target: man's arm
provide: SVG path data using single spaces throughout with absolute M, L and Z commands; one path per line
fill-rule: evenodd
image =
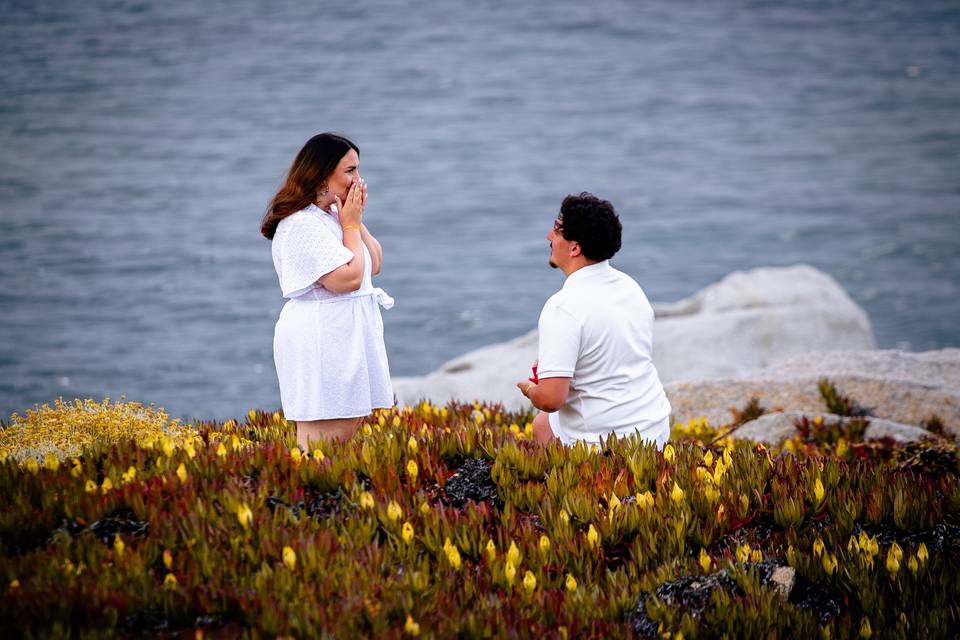
M 569 391 L 571 378 L 559 377 L 542 379 L 537 383 L 522 380 L 517 386 L 536 408 L 549 413 L 559 410 L 566 402 Z

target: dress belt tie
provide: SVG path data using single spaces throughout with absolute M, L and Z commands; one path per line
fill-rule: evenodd
M 377 287 L 365 292 L 356 292 L 324 298 L 318 298 L 314 297 L 309 294 L 290 299 L 293 302 L 308 302 L 333 303 L 362 297 L 373 296 L 378 304 L 385 309 L 389 310 L 394 306 L 395 300 L 381 288 Z

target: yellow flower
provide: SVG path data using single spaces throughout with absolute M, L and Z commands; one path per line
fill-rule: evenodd
M 290 455 L 292 460 L 295 464 L 299 464 L 301 461 L 301 452 L 299 448 L 295 446 L 290 449 Z
M 96 493 L 98 488 L 96 484 L 93 480 L 87 480 L 85 487 L 85 491 L 88 493 Z
M 814 497 L 818 506 L 823 500 L 825 495 L 825 491 L 822 482 L 820 478 L 817 478 L 814 489 Z
M 572 574 L 568 573 L 565 580 L 565 586 L 568 591 L 572 592 L 576 590 L 578 585 L 576 580 Z
M 125 549 L 125 545 L 121 538 L 120 538 L 119 534 L 115 534 L 114 542 L 113 547 L 114 551 L 118 557 L 123 555 Z
M 822 540 L 818 537 L 815 541 L 813 547 L 813 551 L 814 555 L 818 557 L 822 555 L 824 551 L 824 544 Z
M 185 483 L 187 479 L 187 472 L 184 463 L 181 462 L 176 471 L 177 476 L 182 483 Z
M 216 453 L 218 457 L 224 457 L 227 455 L 227 451 L 222 442 L 219 442 L 217 448 Z
M 511 564 L 518 566 L 521 561 L 521 555 L 518 548 L 512 540 L 511 542 L 506 555 L 506 561 Z
M 412 524 L 408 522 L 404 522 L 402 529 L 402 538 L 405 543 L 409 544 L 413 541 L 414 537 L 414 530 Z
M 719 500 L 720 494 L 718 490 L 711 485 L 707 485 L 709 486 L 704 487 L 703 492 L 709 504 L 713 504 Z
M 515 565 L 508 561 L 505 563 L 504 573 L 508 584 L 512 586 L 515 579 L 516 573 L 516 569 Z
M 418 445 L 415 437 L 411 435 L 408 440 L 407 445 L 408 450 L 412 454 L 416 454 L 418 451 Z
M 19 589 L 21 586 L 19 579 L 14 578 L 16 579 L 11 580 L 10 585 L 9 583 L 9 588 L 11 591 Z
M 408 476 L 412 482 L 416 481 L 419 471 L 417 463 L 411 459 L 406 466 L 406 471 Z
M 900 561 L 902 557 L 902 551 L 896 543 L 893 543 L 888 552 L 886 560 L 886 568 L 888 572 L 894 575 L 900 570 Z
M 255 410 L 251 408 L 248 413 L 248 416 L 250 421 L 254 421 L 255 420 L 257 415 Z
M 113 484 L 110 478 L 106 477 L 103 481 L 101 487 L 101 491 L 104 495 L 113 488 Z
M 755 563 L 759 563 L 763 561 L 763 557 L 761 549 L 754 549 L 751 555 L 751 560 Z
M 39 470 L 39 465 L 37 460 L 31 457 L 26 460 L 25 465 L 27 470 L 32 474 L 37 474 Z
M 654 499 L 652 493 L 648 490 L 643 493 L 636 495 L 637 503 L 638 507 L 645 510 L 645 509 L 654 505 Z
M 426 514 L 430 513 L 431 507 L 430 509 L 430 505 L 426 502 L 422 502 L 420 508 L 421 513 Z
M 175 447 L 174 443 L 170 438 L 164 437 L 161 442 L 161 447 L 164 454 L 167 458 L 171 458 L 175 451 Z
M 569 515 L 565 509 L 561 509 L 558 516 L 560 521 L 564 526 L 569 525 Z
M 679 503 L 683 501 L 685 493 L 684 492 L 675 481 L 673 488 L 671 492 L 671 498 L 675 503 Z
M 58 458 L 52 453 L 47 453 L 44 460 L 44 465 L 48 470 L 55 471 L 59 470 L 60 463 Z
M 541 555 L 545 556 L 549 553 L 551 546 L 550 539 L 545 535 L 541 535 L 538 545 L 539 550 Z
M 917 574 L 919 568 L 919 564 L 916 556 L 911 556 L 908 562 L 908 567 L 913 575 Z
M 821 559 L 823 568 L 825 572 L 829 575 L 833 575 L 837 567 L 838 563 L 836 556 L 830 553 L 824 553 Z
M 675 458 L 675 453 L 674 449 L 671 444 L 667 443 L 663 450 L 663 457 L 668 463 L 672 463 Z
M 287 567 L 291 571 L 295 570 L 297 558 L 295 551 L 289 546 L 284 546 L 282 552 L 282 556 L 283 562 Z
M 315 461 L 319 462 L 325 459 L 325 456 L 323 452 L 320 448 L 318 448 L 313 451 L 313 457 Z
M 492 539 L 488 539 L 488 541 L 486 545 L 485 550 L 491 563 L 496 559 L 496 547 Z
M 71 469 L 71 477 L 79 477 L 82 473 L 83 469 L 80 460 L 74 457 L 73 461 L 73 465 Z
M 387 516 L 391 521 L 395 521 L 402 517 L 403 513 L 402 509 L 399 504 L 395 500 L 391 500 L 387 508 Z
M 176 577 L 173 573 L 168 573 L 165 578 L 163 584 L 163 588 L 166 590 L 172 590 L 176 589 L 178 585 L 178 581 Z
M 253 518 L 253 514 L 247 503 L 243 503 L 238 507 L 237 516 L 239 522 L 244 528 L 248 528 L 252 522 Z
M 708 450 L 705 455 L 703 459 L 704 464 L 708 467 L 712 466 L 713 462 L 713 456 L 712 451 Z
M 712 562 L 710 557 L 704 548 L 701 549 L 699 556 L 699 563 L 702 568 L 705 573 L 711 568 Z
M 836 447 L 835 452 L 836 457 L 841 458 L 846 454 L 847 450 L 847 444 L 846 440 L 841 438 L 837 443 Z
M 134 481 L 132 480 L 137 477 L 137 468 L 131 465 L 120 477 L 120 482 L 123 484 L 127 484 Z
M 592 524 L 590 524 L 587 536 L 588 543 L 590 544 L 591 548 L 596 548 L 599 542 L 600 538 L 599 534 Z
M 751 549 L 749 544 L 745 543 L 737 547 L 736 552 L 736 557 L 738 562 L 743 563 L 747 562 L 750 557 Z
M 897 560 L 901 560 L 903 556 L 903 551 L 899 545 L 895 542 L 890 546 L 889 552 L 895 556 Z
M 727 467 L 723 464 L 722 460 L 718 460 L 714 466 L 714 471 L 712 479 L 715 485 L 720 485 L 722 478 L 726 471 Z
M 872 631 L 871 626 L 868 619 L 865 616 L 862 620 L 859 633 L 859 637 L 866 639 L 870 638 L 872 635 Z
M 927 563 L 928 559 L 928 552 L 925 543 L 921 543 L 918 548 L 916 555 L 921 567 Z
M 446 556 L 449 563 L 453 569 L 459 571 L 461 567 L 461 559 L 458 548 L 454 545 L 450 545 L 446 550 Z
M 393 420 L 392 421 L 392 426 L 395 428 L 399 427 L 401 423 L 399 416 L 394 416 Z
M 172 552 L 166 548 L 163 553 L 163 562 L 165 567 L 169 570 L 172 568 L 173 559 Z
M 272 415 L 272 419 L 274 423 L 278 423 L 278 424 L 282 422 L 281 416 L 279 412 L 274 412 Z
M 848 552 L 852 553 L 859 552 L 860 550 L 859 542 L 855 536 L 851 536 L 848 542 L 847 548 Z
M 360 507 L 367 509 L 373 509 L 375 505 L 374 499 L 371 493 L 367 491 L 363 491 L 360 496 Z
M 414 620 L 410 614 L 407 614 L 406 621 L 404 627 L 405 633 L 413 637 L 417 637 L 420 632 L 420 625 Z
M 531 571 L 527 570 L 525 573 L 523 580 L 523 585 L 525 589 L 528 593 L 534 591 L 536 587 L 537 581 L 535 575 Z

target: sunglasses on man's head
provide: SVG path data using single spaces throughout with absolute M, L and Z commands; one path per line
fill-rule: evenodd
M 562 217 L 558 217 L 555 221 L 553 227 L 553 228 L 555 232 L 561 232 L 563 228 L 562 223 Z

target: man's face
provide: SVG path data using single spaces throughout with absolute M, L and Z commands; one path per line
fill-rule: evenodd
M 546 237 L 550 243 L 551 251 L 549 261 L 550 266 L 554 268 L 561 268 L 564 264 L 570 252 L 570 242 L 564 239 L 562 233 L 562 215 L 559 215 L 555 221 L 552 228 L 548 233 Z

